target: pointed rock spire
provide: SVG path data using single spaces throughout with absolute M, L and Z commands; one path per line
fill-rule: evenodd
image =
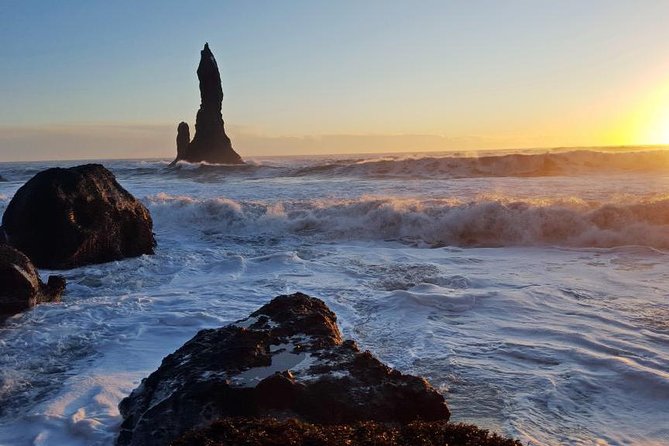
M 242 164 L 244 160 L 234 151 L 230 140 L 225 131 L 221 112 L 223 95 L 219 70 L 213 54 L 209 48 L 208 43 L 205 43 L 197 71 L 201 100 L 200 108 L 197 114 L 195 128 L 195 135 L 192 141 L 183 150 L 184 140 L 190 136 L 187 130 L 187 124 L 183 123 L 179 125 L 177 140 L 178 150 L 176 161 L 181 160 L 192 162 L 203 162 L 230 164 Z M 182 124 L 186 125 L 184 129 Z

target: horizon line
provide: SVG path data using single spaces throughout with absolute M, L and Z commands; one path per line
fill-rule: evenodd
M 650 149 L 667 150 L 669 144 L 625 144 L 622 145 L 564 146 L 525 147 L 509 148 L 452 149 L 436 150 L 408 150 L 381 152 L 346 152 L 311 154 L 265 155 L 253 155 L 242 158 L 246 159 L 263 158 L 294 158 L 317 157 L 327 157 L 347 155 L 370 156 L 423 154 L 455 154 L 459 153 L 468 154 L 473 154 L 481 152 L 492 155 L 496 152 L 509 152 L 497 156 L 506 156 L 521 151 L 548 152 L 567 151 L 595 151 L 605 149 L 616 151 L 623 151 L 627 149 L 637 149 L 629 152 L 639 152 Z M 77 158 L 0 161 L 0 164 L 53 162 L 104 161 L 111 161 L 134 160 L 138 161 L 173 160 L 173 156 L 167 157 L 122 157 L 100 158 Z

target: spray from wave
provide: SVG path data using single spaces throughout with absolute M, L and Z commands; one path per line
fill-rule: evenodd
M 196 228 L 208 234 L 255 237 L 261 234 L 273 236 L 310 236 L 334 240 L 396 240 L 429 247 L 446 246 L 477 247 L 527 246 L 605 247 L 640 245 L 661 249 L 669 248 L 669 198 L 659 197 L 622 203 L 598 203 L 575 199 L 518 201 L 502 197 L 483 197 L 470 202 L 446 199 L 434 200 L 365 197 L 357 199 L 302 200 L 271 203 L 256 201 L 236 201 L 225 198 L 201 200 L 184 196 L 171 196 L 163 193 L 146 198 L 158 227 L 181 229 L 185 227 Z
M 179 163 L 174 171 L 181 177 L 209 175 L 264 177 L 298 177 L 313 176 L 334 177 L 404 178 L 447 179 L 456 178 L 574 176 L 590 174 L 609 174 L 633 172 L 669 172 L 669 151 L 661 150 L 626 152 L 613 152 L 586 150 L 577 151 L 476 156 L 413 156 L 374 158 L 338 159 L 320 160 L 303 163 L 292 160 L 281 163 L 253 162 L 243 165 L 228 166 L 222 165 Z
M 656 171 L 669 171 L 669 151 L 629 152 L 620 153 L 589 151 L 583 150 L 559 153 L 493 155 L 476 157 L 459 157 L 455 156 L 394 159 L 366 160 L 349 163 L 335 163 L 310 167 L 298 170 L 296 174 L 333 173 L 331 174 L 377 177 L 405 177 L 432 178 L 437 177 L 450 178 L 487 177 L 533 177 L 567 175 L 581 175 L 591 173 L 604 173 Z

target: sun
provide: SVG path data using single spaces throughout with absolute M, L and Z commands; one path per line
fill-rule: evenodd
M 641 101 L 630 108 L 631 113 L 628 116 L 625 123 L 618 127 L 618 136 L 628 144 L 651 145 L 669 145 L 669 86 L 666 85 L 647 96 Z
M 639 131 L 636 135 L 641 144 L 656 145 L 669 145 L 669 81 L 665 79 L 653 89 L 649 91 L 649 94 L 641 105 L 638 116 L 636 127 Z
M 669 108 L 659 113 L 654 122 L 653 121 L 649 127 L 647 137 L 648 141 L 652 144 L 669 144 Z

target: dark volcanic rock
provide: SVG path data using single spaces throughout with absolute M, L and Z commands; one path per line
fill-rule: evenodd
M 113 174 L 101 165 L 90 164 L 69 168 L 53 168 L 38 173 L 18 190 L 7 207 L 2 220 L 2 225 L 8 243 L 22 251 L 39 267 L 62 269 L 153 253 L 155 244 L 152 228 L 152 219 L 147 209 L 128 192 L 119 185 Z
M 190 133 L 188 124 L 186 122 L 182 122 L 178 125 L 176 142 L 177 144 L 177 159 L 183 159 L 186 155 L 187 150 L 190 142 Z
M 226 418 L 217 421 L 208 427 L 187 433 L 172 444 L 172 446 L 233 446 L 237 445 L 250 446 L 339 446 L 343 445 L 354 446 L 523 446 L 520 441 L 504 438 L 472 425 L 460 424 L 453 424 L 443 421 L 416 421 L 406 424 L 389 424 L 370 421 L 344 425 L 316 425 L 293 420 L 234 418 Z
M 29 258 L 19 251 L 5 244 L 0 244 L 0 320 L 7 316 L 21 312 L 43 302 L 49 302 L 60 301 L 60 297 L 65 288 L 65 280 L 60 276 L 50 276 L 46 286 L 40 279 L 38 273 Z
M 336 324 L 336 316 L 321 300 L 298 293 L 288 296 L 279 296 L 244 320 L 220 329 L 203 330 L 178 350 L 164 359 L 159 369 L 142 382 L 119 406 L 124 420 L 118 440 L 118 445 L 140 445 L 167 444 L 188 430 L 205 425 L 221 417 L 274 417 L 282 419 L 296 418 L 307 422 L 321 424 L 343 424 L 372 420 L 382 422 L 409 422 L 415 420 L 448 420 L 450 414 L 443 397 L 422 378 L 403 374 L 384 365 L 368 352 L 361 352 L 353 341 L 343 341 Z
M 201 98 L 201 105 L 196 117 L 195 136 L 185 150 L 180 150 L 180 138 L 177 136 L 177 157 L 175 161 L 182 160 L 193 162 L 205 162 L 227 164 L 243 164 L 243 160 L 233 149 L 230 139 L 225 133 L 221 110 L 222 106 L 223 95 L 219 70 L 215 59 L 207 44 L 205 44 L 197 71 Z M 178 129 L 178 135 L 182 135 L 182 122 Z
M 170 163 L 170 167 L 175 165 L 179 160 L 185 159 L 190 141 L 190 132 L 188 124 L 186 122 L 182 122 L 178 125 L 176 141 L 177 145 L 177 155 L 175 159 Z

